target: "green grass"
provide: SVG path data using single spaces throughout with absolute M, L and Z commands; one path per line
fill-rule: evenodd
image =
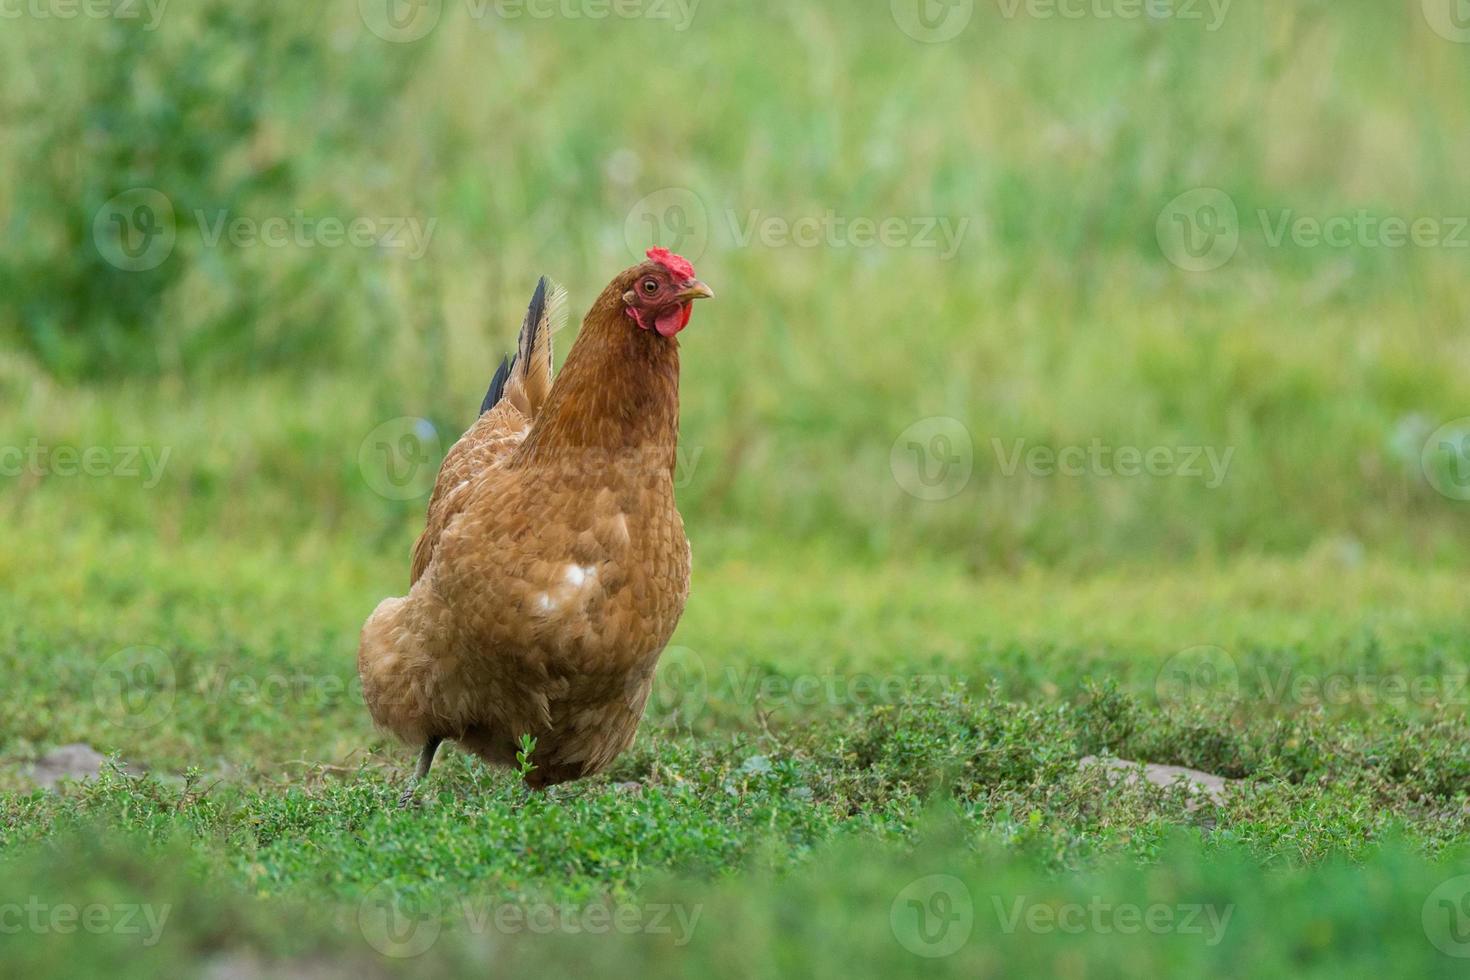
M 37 894 L 82 905 L 100 892 L 189 909 L 138 967 L 251 951 L 300 965 L 319 958 L 391 969 L 373 907 L 407 918 L 424 913 L 440 938 L 425 955 L 461 970 L 490 955 L 507 964 L 590 957 L 657 973 L 704 962 L 715 975 L 741 975 L 734 963 L 820 972 L 882 962 L 921 966 L 887 923 L 889 907 L 921 868 L 973 883 L 980 933 L 939 965 L 962 976 L 1087 955 L 1124 972 L 1138 962 L 1230 972 L 1247 946 L 1265 976 L 1295 963 L 1336 970 L 1356 947 L 1342 942 L 1375 904 L 1297 915 L 1328 938 L 1268 931 L 1270 889 L 1292 901 L 1353 873 L 1393 917 L 1383 928 L 1429 973 L 1449 963 L 1427 940 L 1405 893 L 1420 903 L 1465 859 L 1470 827 L 1465 631 L 1454 575 L 1377 565 L 1342 568 L 1337 557 L 1078 579 L 1061 575 L 975 579 L 939 562 L 857 569 L 819 548 L 752 565 L 747 542 L 715 539 L 638 744 L 605 780 L 529 798 L 514 777 L 450 755 L 413 813 L 394 808 L 411 755 L 374 735 L 351 678 L 354 631 L 372 580 L 395 581 L 397 546 L 372 560 L 345 543 L 337 555 L 313 555 L 314 546 L 182 545 L 163 556 L 115 536 L 28 577 L 17 574 L 4 619 L 15 623 L 0 710 L 10 720 L 0 851 Z M 1075 893 L 1148 906 L 1161 889 L 1182 904 L 1214 901 L 1239 907 L 1224 944 L 1202 945 L 1175 933 L 1103 948 L 1098 934 L 1039 933 L 1035 950 L 1003 931 L 993 901 L 1059 902 Z M 584 923 L 591 907 L 656 908 L 707 909 L 687 948 L 658 932 L 602 944 L 487 923 L 488 909 L 556 910 L 557 922 Z M 1222 804 L 1199 807 L 1184 792 L 1110 783 L 1077 760 L 1093 754 L 1200 768 L 1241 781 Z M 114 754 L 124 769 L 59 795 L 28 791 L 19 776 L 28 757 L 76 740 Z M 1178 653 L 1203 643 L 1222 645 L 1239 670 L 1236 688 L 1200 687 L 1198 705 L 1158 681 Z M 811 888 L 831 894 L 798 935 L 755 955 L 731 931 L 778 928 Z M 154 647 L 171 671 L 119 695 L 107 669 L 136 644 Z M 818 936 L 844 927 L 843 905 L 880 935 L 828 962 L 812 959 Z M 1321 682 L 1349 677 L 1347 694 L 1322 705 L 1279 686 L 1283 676 Z M 101 872 L 57 866 L 76 840 L 102 850 Z M 55 936 L 20 944 L 16 962 L 38 969 Z M 1394 697 L 1391 680 L 1434 682 L 1427 695 Z M 85 956 L 107 957 L 121 938 L 87 936 Z M 321 559 L 311 586 L 281 571 Z M 858 875 L 848 853 L 879 861 Z M 40 598 L 77 594 L 79 607 Z
M 917 44 L 884 11 L 821 2 L 701 4 L 686 32 L 655 20 L 471 19 L 461 3 L 420 43 L 389 45 L 366 31 L 353 3 L 250 8 L 204 0 L 168 10 L 157 32 L 87 18 L 6 20 L 0 57 L 0 467 L 14 450 L 103 450 L 105 475 L 71 475 L 58 459 L 0 477 L 0 968 L 18 975 L 355 975 L 489 974 L 1110 976 L 1459 976 L 1470 856 L 1470 624 L 1463 599 L 1470 506 L 1438 491 L 1466 460 L 1437 450 L 1429 434 L 1470 412 L 1463 249 L 1271 242 L 1280 214 L 1444 220 L 1470 213 L 1469 49 L 1437 35 L 1417 3 L 1233 4 L 1218 32 L 1179 21 L 1011 18 L 987 2 L 954 42 Z M 694 593 L 637 744 L 608 777 L 533 798 L 509 775 L 450 754 L 410 813 L 394 809 L 411 756 L 373 731 L 354 683 L 357 629 L 380 598 L 402 592 L 425 500 L 385 490 L 379 443 L 426 419 L 422 478 L 467 422 L 540 273 L 564 280 L 578 309 L 647 244 L 640 200 L 673 187 L 697 234 L 665 212 L 655 238 L 691 253 L 719 296 L 685 333 L 680 498 L 696 551 Z M 413 217 L 436 226 L 422 259 L 378 249 L 209 244 L 194 212 L 245 217 Z M 740 241 L 752 214 L 792 222 L 830 212 L 843 219 L 930 218 L 967 229 L 955 250 Z M 1218 270 L 1191 273 L 1171 263 L 1157 230 L 1171 200 L 1202 186 L 1226 191 L 1241 218 L 1238 252 Z M 175 250 L 155 271 L 110 265 L 92 230 L 107 201 L 134 186 L 158 189 L 179 217 Z M 1230 464 L 1216 478 L 1010 469 L 1022 448 L 1208 449 Z M 1203 769 L 1236 781 L 1222 802 L 1108 778 L 1078 761 L 1089 754 Z M 114 758 L 101 779 L 44 793 L 25 778 L 31 759 L 79 741 Z M 29 910 L 95 906 L 113 916 L 95 931 L 9 925 Z M 1128 933 L 1126 907 L 1219 923 Z M 945 460 L 961 467 L 938 501 L 912 491 Z M 164 917 L 157 937 L 120 927 L 118 906 Z M 1080 931 L 1047 925 L 1081 908 Z M 142 473 L 114 471 L 138 447 Z

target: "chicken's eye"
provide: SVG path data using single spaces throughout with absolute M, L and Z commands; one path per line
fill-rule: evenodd
M 643 281 L 642 288 L 645 293 L 651 295 L 657 293 L 659 289 L 658 283 L 654 280 L 650 278 Z

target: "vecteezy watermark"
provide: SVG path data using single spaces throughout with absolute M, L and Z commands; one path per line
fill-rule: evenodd
M 423 498 L 433 489 L 443 452 L 442 444 L 436 428 L 428 420 L 415 417 L 400 417 L 381 423 L 366 435 L 360 444 L 358 454 L 359 469 L 369 487 L 379 495 L 390 500 L 405 501 Z
M 387 499 L 405 501 L 426 497 L 436 486 L 439 465 L 445 453 L 436 428 L 428 420 L 416 417 L 401 417 L 379 424 L 359 443 L 358 467 L 370 489 Z M 660 447 L 641 447 L 627 450 L 565 449 L 535 464 L 546 479 L 556 479 L 560 473 L 573 479 L 591 474 L 623 475 L 670 473 L 676 491 L 691 486 L 704 454 L 704 447 L 679 445 Z
M 1457 43 L 1470 44 L 1470 0 L 1422 0 L 1423 13 L 1432 30 L 1445 39 Z
M 1453 958 L 1470 959 L 1470 875 L 1453 878 L 1442 883 L 1429 894 L 1421 908 L 1421 921 L 1427 938 L 1441 953 Z
M 1160 213 L 1156 222 L 1156 238 L 1164 256 L 1177 267 L 1190 272 L 1207 272 L 1221 268 L 1231 260 L 1239 247 L 1240 231 L 1238 210 L 1232 198 L 1223 191 L 1215 188 L 1198 188 L 1183 193 L 1168 203 Z
M 1209 645 L 1200 645 L 1180 651 L 1168 659 L 1155 677 L 1155 694 L 1160 707 L 1166 711 L 1189 712 L 1201 706 L 1234 703 L 1240 696 L 1240 672 L 1234 657 L 1222 647 Z
M 386 41 L 398 43 L 410 43 L 421 39 L 429 34 L 439 22 L 443 11 L 443 0 L 358 0 L 359 14 L 364 24 L 373 34 Z
M 1023 18 L 1035 20 L 1162 21 L 1202 24 L 1207 31 L 1214 32 L 1222 27 L 1234 0 L 996 0 L 1000 15 L 1008 21 Z M 952 40 L 964 31 L 973 18 L 976 0 L 890 0 L 890 10 L 898 28 L 911 38 L 924 43 L 939 43 Z
M 973 221 L 969 216 L 927 215 L 845 215 L 832 208 L 799 215 L 772 214 L 761 208 L 743 209 L 727 208 L 716 213 L 717 220 L 712 222 L 710 210 L 699 195 L 685 187 L 665 187 L 642 197 L 630 210 L 624 223 L 625 239 L 631 252 L 639 257 L 650 244 L 668 248 L 696 262 L 715 237 L 731 250 L 758 247 L 771 249 L 906 250 L 931 252 L 946 261 L 953 258 L 965 242 Z
M 1417 216 L 1381 215 L 1365 209 L 1323 216 L 1303 214 L 1293 208 L 1260 208 L 1254 214 L 1262 244 L 1272 250 L 1290 246 L 1301 249 L 1370 250 L 1431 249 L 1470 250 L 1470 215 Z M 1238 252 L 1243 231 L 1239 209 L 1230 194 L 1215 188 L 1200 188 L 1186 192 L 1168 203 L 1158 216 L 1156 232 L 1161 251 L 1170 262 L 1188 272 L 1208 272 L 1224 267 Z
M 710 676 L 704 661 L 695 650 L 683 646 L 669 646 L 660 656 L 651 690 L 645 708 L 645 716 L 654 720 L 671 719 L 686 725 L 698 718 L 708 706 L 710 695 Z M 630 690 L 629 695 L 637 693 Z
M 1066 20 L 1131 21 L 1145 20 L 1203 24 L 1206 31 L 1215 32 L 1223 25 L 1234 0 L 997 0 L 1002 16 L 1009 21 L 1021 16 L 1037 20 L 1062 19 Z
M 478 20 L 490 17 L 508 21 L 523 19 L 544 20 L 560 19 L 601 21 L 611 19 L 659 21 L 667 22 L 674 32 L 681 33 L 690 29 L 701 0 L 466 0 L 472 18 Z
M 292 247 L 305 249 L 349 247 L 399 253 L 412 260 L 421 259 L 427 252 L 438 223 L 438 218 L 423 219 L 411 216 L 379 217 L 358 216 L 346 219 L 335 216 L 312 217 L 299 210 L 287 215 L 259 219 L 232 215 L 226 210 L 207 211 L 195 210 L 194 215 L 205 247 L 216 248 L 223 240 L 238 248 L 266 247 L 278 249 Z
M 24 446 L 0 446 L 0 478 L 15 478 L 27 474 L 35 476 L 69 478 L 83 476 L 97 478 L 140 479 L 144 489 L 153 489 L 161 482 L 172 451 L 172 447 L 134 446 L 100 446 L 44 445 L 35 437 Z
M 970 431 L 961 421 L 950 417 L 937 416 L 921 420 L 906 428 L 893 443 L 890 454 L 890 470 L 895 480 L 903 491 L 922 501 L 935 502 L 953 499 L 965 490 L 973 474 L 975 458 L 974 440 Z
M 1246 695 L 1273 706 L 1320 707 L 1445 706 L 1470 707 L 1470 672 L 1417 674 L 1373 671 L 1361 667 L 1351 670 L 1316 672 L 1287 667 L 1273 669 L 1261 665 L 1246 675 Z
M 159 943 L 172 910 L 172 904 L 92 903 L 88 904 L 48 903 L 32 895 L 25 903 L 0 902 L 0 935 L 17 935 L 27 933 L 41 935 L 72 935 L 77 934 L 139 936 L 143 947 L 151 948 Z
M 504 21 L 531 20 L 577 20 L 604 21 L 609 19 L 659 21 L 667 22 L 675 32 L 681 33 L 690 29 L 701 0 L 464 0 L 465 11 L 472 20 L 480 22 L 493 18 Z M 372 33 L 384 40 L 399 43 L 409 43 L 423 39 L 438 25 L 445 7 L 443 0 L 359 0 L 359 13 L 364 23 Z
M 370 946 L 382 955 L 397 959 L 415 958 L 429 951 L 438 940 L 444 928 L 446 906 L 436 895 L 419 891 L 404 893 L 386 881 L 374 887 L 359 904 L 356 926 Z
M 174 250 L 177 238 L 176 216 L 172 202 L 166 195 L 156 189 L 143 187 L 129 189 L 108 200 L 96 213 L 93 224 L 93 240 L 101 256 L 113 266 L 127 272 L 142 272 L 155 269 L 168 259 Z
M 890 8 L 893 19 L 900 30 L 912 39 L 924 43 L 940 43 L 954 39 L 966 29 L 974 14 L 975 0 L 890 0 Z
M 289 214 L 260 218 L 235 215 L 227 210 L 194 209 L 191 216 L 204 248 L 218 248 L 224 242 L 237 248 L 374 249 L 419 260 L 428 252 L 439 219 L 410 216 L 312 216 L 299 209 Z M 158 189 L 133 188 L 108 200 L 93 217 L 93 239 L 100 255 L 112 265 L 126 272 L 146 272 L 157 268 L 169 259 L 176 248 L 181 225 L 171 199 Z
M 1470 417 L 1465 417 L 1447 423 L 1433 432 L 1426 441 L 1421 454 L 1422 470 L 1428 483 L 1440 494 L 1452 500 L 1470 501 Z
M 1226 706 L 1245 703 L 1283 708 L 1406 707 L 1470 707 L 1470 671 L 1424 672 L 1380 671 L 1361 666 L 1335 670 L 1320 670 L 1294 665 L 1257 664 L 1243 670 L 1235 657 L 1222 647 L 1206 645 L 1183 650 L 1168 659 L 1155 678 L 1156 701 L 1166 710 L 1188 713 L 1204 706 Z
M 726 210 L 725 216 L 734 246 L 745 249 L 755 243 L 766 248 L 785 248 L 870 249 L 874 247 L 934 251 L 943 260 L 951 260 L 959 249 L 971 224 L 969 216 L 953 219 L 947 216 L 845 217 L 830 208 L 821 214 L 788 218 L 754 209 L 746 212 L 743 218 L 733 210 Z
M 724 696 L 734 703 L 751 706 L 810 708 L 821 706 L 868 706 L 882 704 L 896 704 L 907 699 L 933 700 L 960 686 L 956 678 L 940 674 L 887 674 L 871 672 L 782 675 L 727 667 L 722 680 Z
M 1429 216 L 1409 217 L 1376 215 L 1362 208 L 1352 213 L 1322 217 L 1298 214 L 1293 208 L 1279 209 L 1258 209 L 1257 216 L 1266 243 L 1271 249 L 1279 248 L 1288 242 L 1298 248 L 1367 249 L 1439 248 L 1452 249 L 1470 249 L 1470 216 Z
M 895 898 L 890 907 L 889 917 L 891 932 L 902 947 L 917 956 L 928 959 L 944 958 L 955 954 L 969 941 L 975 922 L 974 905 L 970 891 L 962 880 L 952 875 L 936 874 L 919 879 L 906 886 Z
M 886 673 L 873 671 L 784 674 L 734 666 L 711 672 L 699 654 L 686 646 L 669 647 L 660 658 L 645 714 L 653 720 L 671 719 L 686 723 L 696 719 L 712 701 L 745 708 L 786 709 L 808 709 L 820 707 L 859 707 L 883 704 L 897 704 L 910 699 L 933 700 L 964 685 L 960 678 L 943 674 Z
M 447 901 L 420 893 L 405 895 L 386 882 L 373 888 L 359 905 L 357 926 L 370 946 L 384 956 L 401 959 L 418 957 L 429 951 L 447 928 L 475 936 L 554 935 L 633 935 L 665 937 L 678 949 L 691 943 L 705 907 L 675 903 L 504 903 L 468 898 Z
M 309 708 L 325 708 L 347 702 L 359 705 L 365 705 L 360 679 L 336 674 L 327 674 L 267 672 L 260 675 L 239 672 L 224 664 L 214 664 L 193 678 L 191 690 L 204 703 L 211 705 L 226 703 L 249 707 L 294 705 Z
M 649 245 L 667 248 L 682 255 L 696 263 L 707 249 L 710 235 L 709 214 L 703 199 L 687 188 L 669 187 L 657 190 L 641 198 L 628 213 L 624 226 L 625 240 L 631 250 L 640 257 Z
M 158 28 L 170 0 L 0 0 L 0 20 L 14 20 L 23 19 L 70 21 L 74 19 L 144 21 L 141 29 L 152 32 Z
M 155 726 L 170 716 L 181 697 L 202 705 L 231 704 L 253 708 L 295 706 L 306 709 L 322 709 L 345 703 L 362 707 L 366 702 L 360 680 L 354 675 L 326 672 L 320 673 L 271 671 L 243 672 L 225 663 L 211 661 L 181 674 L 173 658 L 157 647 L 135 646 L 114 653 L 97 666 L 92 679 L 92 698 L 100 714 L 111 724 L 130 730 L 141 730 Z
M 1144 476 L 1202 479 L 1207 489 L 1217 489 L 1225 481 L 1235 451 L 1234 447 L 1194 446 L 1112 447 L 1095 438 L 1087 446 L 1073 445 L 1058 448 L 1042 445 L 1027 446 L 1025 438 L 1010 441 L 1009 446 L 1001 438 L 992 438 L 992 446 L 1002 475 L 1012 477 L 1023 467 L 1031 476 L 1044 477 L 1061 476 L 1078 478 L 1086 476 L 1130 478 Z
M 177 674 L 172 660 L 164 651 L 155 647 L 137 646 L 118 651 L 102 662 L 93 675 L 93 701 L 102 716 L 112 724 L 128 730 L 143 730 L 158 724 L 171 714 L 177 695 Z
M 1155 935 L 1200 936 L 1208 947 L 1217 946 L 1224 938 L 1235 909 L 1233 903 L 1222 906 L 1211 903 L 1154 903 L 1146 905 L 1113 902 L 1097 895 L 1086 902 L 1035 902 L 1023 895 L 1006 902 L 999 896 L 992 896 L 992 905 L 1002 931 L 1008 935 L 1021 931 L 1043 935 L 1057 933 L 1080 935 L 1089 933 L 1101 935 L 1137 935 L 1145 932 Z

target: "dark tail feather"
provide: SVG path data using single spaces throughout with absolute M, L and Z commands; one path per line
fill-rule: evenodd
M 520 337 L 518 356 L 529 360 L 536 341 L 539 328 L 544 316 L 547 299 L 548 279 L 542 275 L 539 280 L 528 309 Z
M 528 310 L 519 339 L 517 354 L 504 359 L 492 381 L 480 411 L 481 415 L 491 410 L 504 396 L 506 386 L 520 358 L 528 358 L 535 345 L 538 329 L 544 316 L 547 298 L 548 280 L 543 276 L 539 280 Z
M 503 399 L 505 388 L 515 364 L 515 358 L 507 356 L 503 360 L 491 382 L 486 396 L 480 410 L 481 416 L 489 411 Z

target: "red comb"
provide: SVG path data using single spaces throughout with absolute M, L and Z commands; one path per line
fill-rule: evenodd
M 662 265 L 675 275 L 687 280 L 695 278 L 695 271 L 693 265 L 685 258 L 672 252 L 666 248 L 656 247 L 649 249 L 646 254 L 649 259 Z

